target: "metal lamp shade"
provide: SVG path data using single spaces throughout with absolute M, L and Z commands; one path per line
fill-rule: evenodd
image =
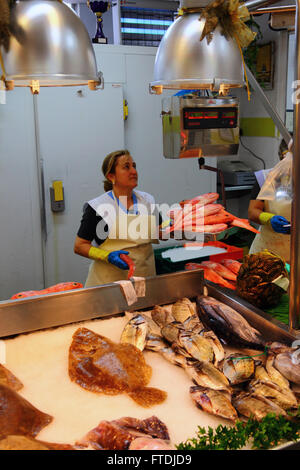
M 16 2 L 11 12 L 12 37 L 11 35 L 9 52 L 2 51 L 7 80 L 13 80 L 15 86 L 30 86 L 31 81 L 38 79 L 40 86 L 55 86 L 88 84 L 88 81 L 98 81 L 96 62 L 94 51 L 86 28 L 74 12 L 59 0 L 21 0 Z
M 189 13 L 177 18 L 167 31 L 163 37 L 157 52 L 154 69 L 154 80 L 151 84 L 151 87 L 160 87 L 170 89 L 205 89 L 219 90 L 221 83 L 228 87 L 240 87 L 244 85 L 243 75 L 242 58 L 237 43 L 230 38 L 229 41 L 222 35 L 218 26 L 214 32 L 212 40 L 208 46 L 206 38 L 200 42 L 200 37 L 206 20 L 199 20 L 200 13 Z

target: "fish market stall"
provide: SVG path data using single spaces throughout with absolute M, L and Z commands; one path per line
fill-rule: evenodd
M 23 385 L 16 393 L 41 412 L 44 425 L 28 435 L 41 441 L 58 445 L 87 445 L 92 448 L 100 448 L 99 433 L 112 426 L 120 433 L 124 433 L 124 417 L 131 422 L 131 433 L 133 419 L 140 432 L 142 425 L 151 421 L 150 438 L 156 437 L 173 447 L 193 437 L 199 426 L 216 428 L 220 424 L 227 425 L 231 423 L 228 404 L 226 420 L 213 409 L 207 410 L 201 400 L 202 387 L 206 385 L 206 392 L 213 391 L 212 405 L 217 394 L 227 393 L 233 384 L 229 385 L 232 369 L 230 362 L 221 367 L 223 346 L 219 342 L 216 333 L 206 325 L 204 337 L 197 328 L 202 320 L 195 315 L 195 307 L 205 313 L 211 308 L 224 310 L 224 304 L 243 316 L 247 323 L 242 325 L 245 333 L 248 328 L 253 342 L 241 330 L 225 329 L 228 339 L 235 337 L 243 348 L 225 347 L 226 356 L 243 351 L 243 355 L 263 357 L 264 342 L 280 342 L 282 347 L 289 346 L 296 337 L 266 314 L 262 316 L 259 310 L 242 304 L 232 293 L 203 282 L 203 272 L 199 270 L 169 274 L 145 279 L 145 293 L 129 306 L 119 283 L 14 301 L 0 302 L 0 329 L 1 345 L 5 345 L 5 366 Z M 110 378 L 110 391 L 102 393 L 104 385 L 97 381 L 89 382 L 89 375 L 93 372 L 86 364 L 96 364 L 103 372 L 104 362 L 102 347 L 110 349 L 110 357 L 117 357 L 123 365 L 116 368 L 121 371 L 126 362 L 122 363 L 120 351 L 129 357 L 133 352 L 141 370 L 139 377 L 145 377 L 144 381 L 131 389 L 120 380 Z M 177 330 L 170 328 L 169 316 L 180 319 L 185 328 Z M 192 348 L 195 331 L 202 342 L 196 353 L 201 355 L 196 360 Z M 116 383 L 119 393 L 111 388 L 111 380 Z M 107 370 L 113 370 L 117 362 L 111 362 Z M 145 324 L 152 326 L 143 337 Z M 140 406 L 146 396 L 149 401 L 147 406 Z M 177 347 L 171 347 L 174 333 Z M 160 431 L 154 434 L 154 420 Z M 129 433 L 131 439 L 137 444 L 137 440 Z M 186 424 L 182 428 L 183 415 Z M 136 332 L 129 325 L 137 327 Z

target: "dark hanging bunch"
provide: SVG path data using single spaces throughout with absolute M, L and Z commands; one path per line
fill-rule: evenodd
M 8 52 L 11 32 L 10 21 L 10 12 L 11 8 L 15 1 L 16 0 L 0 0 L 0 46 L 3 46 L 6 52 Z
M 200 40 L 201 41 L 206 37 L 208 45 L 212 40 L 214 31 L 217 26 L 220 26 L 222 35 L 229 39 L 230 37 L 237 40 L 241 47 L 246 47 L 252 42 L 256 35 L 245 23 L 250 17 L 248 10 L 245 6 L 240 4 L 238 0 L 215 0 L 205 7 L 200 16 L 200 20 L 205 19 L 205 23 Z
M 288 274 L 285 267 L 285 262 L 279 257 L 265 250 L 264 251 L 244 256 L 243 262 L 237 277 L 236 289 L 238 294 L 239 295 L 250 303 L 260 308 L 269 308 L 277 306 L 282 296 L 285 292 L 275 281 L 281 278 L 288 278 Z

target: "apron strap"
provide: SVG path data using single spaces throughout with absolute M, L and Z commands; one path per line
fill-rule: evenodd
M 109 195 L 125 213 L 128 214 L 130 211 L 126 208 L 124 206 L 114 194 L 112 190 L 108 193 Z M 137 198 L 136 194 L 133 191 L 132 198 L 133 198 L 134 210 L 135 215 L 139 215 L 138 207 Z

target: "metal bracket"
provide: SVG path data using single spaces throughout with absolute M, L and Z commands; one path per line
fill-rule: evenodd
M 40 90 L 40 85 L 39 80 L 32 80 L 29 85 L 31 89 L 31 91 L 33 95 L 38 94 L 39 94 Z
M 104 88 L 104 80 L 103 73 L 100 71 L 98 71 L 97 76 L 98 76 L 98 80 L 97 81 L 93 80 L 88 81 L 88 85 L 89 89 L 93 91 L 98 90 L 103 90 Z

